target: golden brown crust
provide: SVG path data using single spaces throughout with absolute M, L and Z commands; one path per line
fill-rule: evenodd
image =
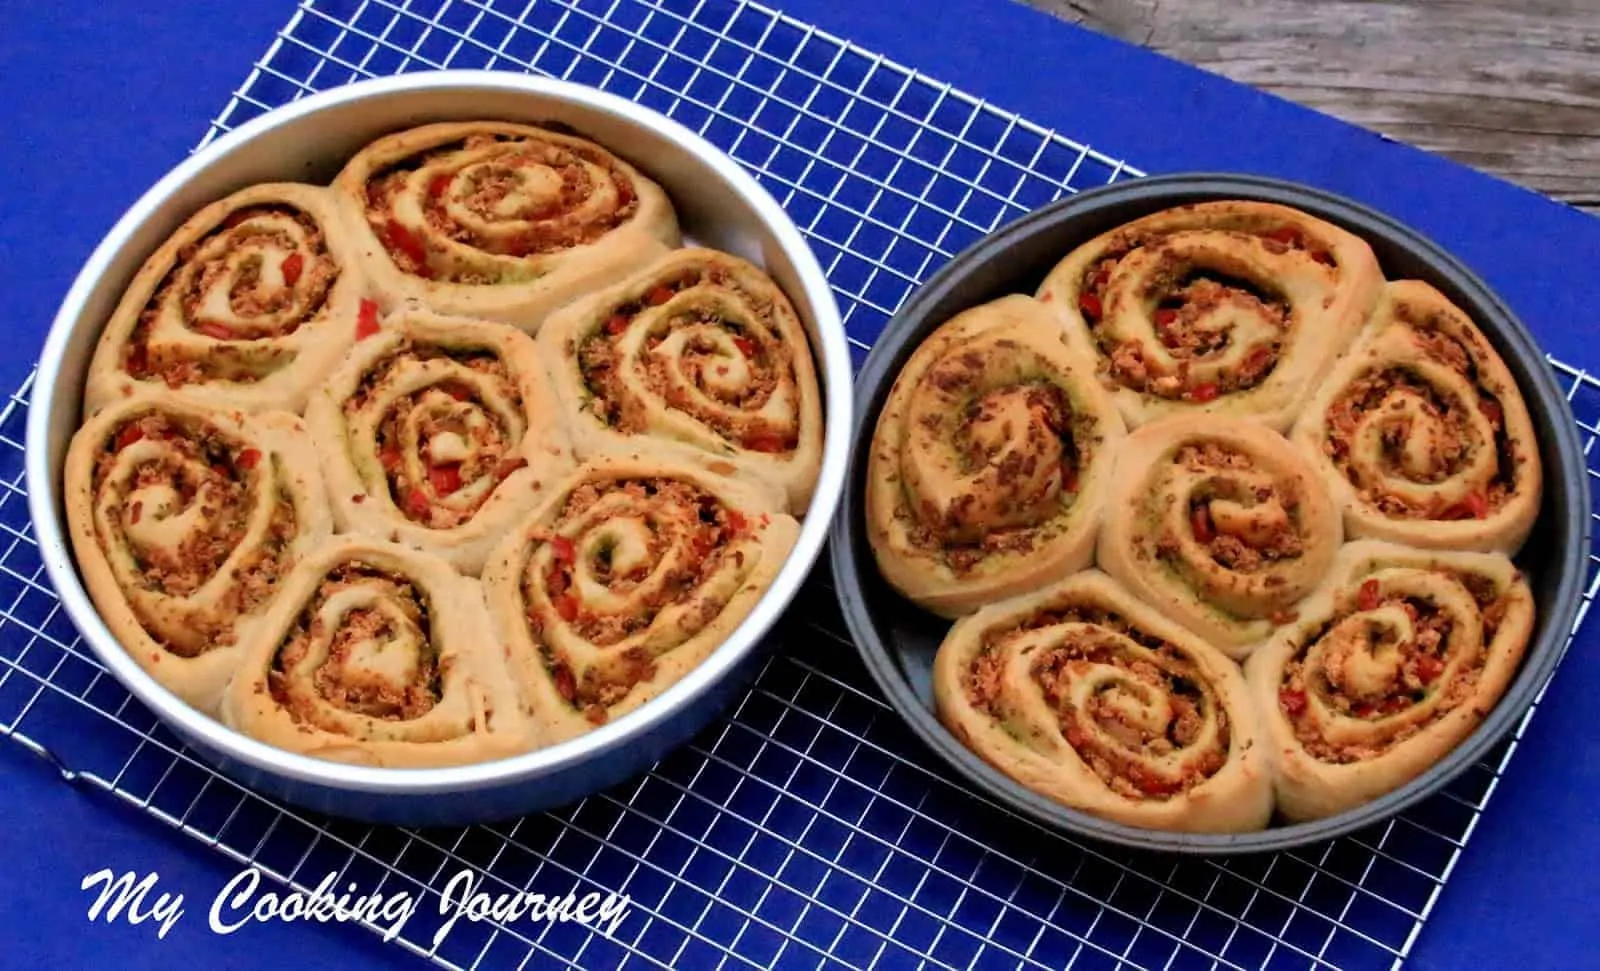
M 392 544 L 342 536 L 306 558 L 287 578 L 275 606 L 245 640 L 240 673 L 227 688 L 222 713 L 225 724 L 260 741 L 288 751 L 324 759 L 378 767 L 405 768 L 471 764 L 509 757 L 532 747 L 535 738 L 490 627 L 478 582 L 455 574 L 442 560 Z
M 1122 442 L 1116 461 L 1111 498 L 1097 546 L 1098 563 L 1138 596 L 1238 660 L 1292 616 L 1294 604 L 1320 584 L 1343 538 L 1339 514 L 1316 472 L 1282 436 L 1255 420 L 1179 414 L 1141 427 Z
M 1097 359 L 1101 376 L 1131 429 L 1165 415 L 1200 413 L 1255 417 L 1280 431 L 1288 429 L 1316 385 L 1355 336 L 1378 297 L 1384 279 L 1368 243 L 1341 229 L 1290 207 L 1225 199 L 1161 211 L 1111 230 L 1077 248 L 1052 270 L 1037 293 L 1064 321 L 1069 345 Z
M 511 326 L 404 310 L 384 319 L 380 331 L 361 340 L 323 389 L 314 396 L 306 416 L 325 472 L 339 529 L 422 549 L 439 556 L 466 574 L 477 576 L 491 547 L 539 501 L 545 488 L 574 467 L 568 436 L 532 338 Z
M 534 332 L 550 312 L 582 294 L 609 283 L 680 243 L 676 216 L 663 190 L 627 163 L 591 141 L 538 127 L 486 121 L 426 125 L 378 139 L 354 156 L 332 186 L 368 271 L 390 305 L 409 302 L 441 313 L 498 321 Z
M 939 717 L 956 737 L 1000 771 L 1023 785 L 1065 805 L 1127 825 L 1188 832 L 1239 832 L 1263 829 L 1271 813 L 1271 786 L 1254 713 L 1239 669 L 1219 651 L 1142 604 L 1102 572 L 1087 571 L 1030 594 L 991 605 L 954 624 L 934 660 L 933 685 Z
M 106 406 L 74 435 L 64 468 L 65 506 L 77 564 L 98 612 L 116 638 L 146 672 L 192 706 L 213 715 L 238 662 L 240 638 L 271 605 L 283 577 L 298 560 L 329 538 L 333 526 L 310 441 L 299 418 L 279 411 L 245 415 L 208 409 L 176 395 L 142 393 Z
M 347 231 L 327 188 L 280 182 L 249 187 L 199 210 L 147 259 L 112 314 L 98 342 L 85 385 L 85 413 L 91 414 L 137 391 L 172 391 L 201 404 L 248 411 L 273 410 L 300 412 L 310 391 L 322 382 L 354 339 L 359 307 L 369 285 L 356 263 L 357 245 Z
M 589 296 L 551 317 L 537 337 L 582 457 L 637 452 L 650 439 L 659 445 L 654 451 L 698 462 L 717 472 L 760 481 L 787 493 L 789 511 L 802 512 L 808 505 L 820 466 L 823 434 L 820 392 L 805 329 L 782 290 L 758 268 L 731 255 L 707 249 L 685 249 L 666 255 L 615 286 Z
M 607 459 L 590 462 L 552 489 L 545 503 L 516 528 L 490 559 L 483 577 L 499 637 L 510 646 L 514 666 L 546 743 L 552 744 L 632 711 L 671 686 L 718 647 L 747 616 L 774 579 L 798 536 L 798 522 L 773 508 L 765 491 L 670 459 Z
M 1356 541 L 1343 547 L 1324 585 L 1300 607 L 1300 618 L 1253 654 L 1244 666 L 1252 695 L 1263 721 L 1263 738 L 1273 764 L 1279 810 L 1292 821 L 1331 816 L 1399 788 L 1447 755 L 1488 715 L 1511 682 L 1531 635 L 1535 605 L 1527 581 L 1504 555 L 1417 550 L 1377 541 Z
M 876 426 L 867 470 L 866 518 L 870 541 L 881 572 L 902 594 L 941 616 L 956 617 L 994 600 L 1036 588 L 1089 565 L 1110 479 L 1112 458 L 1124 434 L 1123 421 L 1093 377 L 1091 364 L 1062 345 L 1059 325 L 1045 307 L 1028 297 L 1010 296 L 962 313 L 942 325 L 915 350 L 894 384 Z
M 1426 548 L 1517 553 L 1538 515 L 1542 497 L 1542 470 L 1532 422 L 1511 373 L 1475 324 L 1433 287 L 1418 281 L 1393 281 L 1354 348 L 1322 385 L 1292 432 L 1292 439 L 1315 464 L 1344 511 L 1346 531 L 1353 537 L 1381 539 Z

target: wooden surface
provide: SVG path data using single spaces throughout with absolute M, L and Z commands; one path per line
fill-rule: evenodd
M 1035 8 L 1140 45 L 1461 162 L 1600 215 L 1600 0 L 1023 0 Z

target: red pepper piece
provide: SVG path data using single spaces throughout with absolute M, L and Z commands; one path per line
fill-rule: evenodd
M 1482 519 L 1487 516 L 1489 509 L 1487 500 L 1483 493 L 1475 491 L 1470 493 L 1460 502 L 1450 507 L 1445 511 L 1444 518 L 1451 520 Z
M 1083 292 L 1079 298 L 1079 308 L 1083 315 L 1092 320 L 1099 320 L 1103 315 L 1104 308 L 1099 296 L 1091 292 Z
M 429 470 L 429 481 L 436 494 L 443 496 L 448 495 L 460 489 L 462 484 L 460 473 L 460 464 L 433 465 Z
M 1423 654 L 1417 657 L 1416 666 L 1417 677 L 1424 684 L 1431 684 L 1441 675 L 1445 667 L 1444 660 L 1429 654 Z
M 1170 327 L 1177 319 L 1177 311 L 1169 308 L 1163 308 L 1155 311 L 1153 318 L 1155 325 L 1159 328 L 1163 328 Z
M 453 398 L 458 401 L 467 401 L 471 400 L 472 394 L 472 390 L 464 385 L 454 383 L 443 386 L 443 390 Z
M 756 348 L 754 342 L 747 338 L 737 337 L 732 341 L 744 357 L 753 359 L 756 355 Z
M 1077 466 L 1069 459 L 1063 461 L 1061 467 L 1061 487 L 1063 491 L 1074 494 L 1078 492 L 1080 486 Z
M 745 532 L 748 528 L 748 522 L 744 516 L 739 512 L 735 510 L 729 510 L 727 514 L 727 523 L 730 530 L 736 535 Z
M 419 269 L 424 270 L 428 267 L 428 252 L 424 243 L 408 228 L 400 222 L 392 220 L 387 224 L 387 234 L 390 244 L 404 255 Z
M 139 425 L 131 425 L 123 426 L 116 437 L 113 450 L 120 451 L 145 437 Z
M 253 448 L 246 448 L 238 454 L 237 463 L 241 469 L 248 470 L 255 468 L 263 454 L 258 450 Z
M 1377 608 L 1380 602 L 1380 589 L 1378 581 L 1374 578 L 1363 582 L 1358 591 L 1358 608 L 1363 611 L 1369 611 Z
M 646 298 L 647 303 L 653 306 L 658 306 L 666 303 L 673 297 L 674 291 L 667 287 L 662 286 L 651 289 Z
M 1218 386 L 1212 382 L 1205 382 L 1194 387 L 1190 392 L 1191 400 L 1202 403 L 1209 402 L 1216 399 L 1220 393 Z
M 426 495 L 420 488 L 412 488 L 407 493 L 404 504 L 405 511 L 414 518 L 425 518 L 429 512 L 430 504 Z
M 575 678 L 570 668 L 564 663 L 558 662 L 552 666 L 551 671 L 553 681 L 558 693 L 569 703 L 575 702 L 577 694 Z M 564 620 L 570 621 L 572 617 L 567 617 L 562 609 L 562 604 L 570 602 L 570 598 L 564 598 L 556 603 L 558 613 L 562 614 Z M 572 606 L 574 618 L 576 615 L 576 606 L 574 602 Z
M 1210 543 L 1215 537 L 1215 530 L 1207 507 L 1203 505 L 1191 509 L 1191 527 L 1197 541 L 1203 544 Z
M 563 621 L 570 623 L 576 620 L 579 612 L 577 598 L 570 594 L 565 594 L 555 599 L 554 604 L 558 614 Z
M 291 254 L 284 259 L 281 265 L 281 272 L 286 285 L 293 287 L 297 282 L 302 274 L 304 260 L 302 255 L 297 252 Z
M 554 536 L 551 541 L 552 551 L 558 563 L 571 564 L 575 562 L 577 554 L 575 545 L 569 538 L 562 536 Z
M 398 470 L 402 463 L 402 455 L 398 447 L 386 447 L 379 451 L 379 459 L 385 470 L 392 473 Z
M 436 199 L 442 196 L 448 188 L 451 179 L 451 175 L 442 173 L 434 176 L 429 182 L 428 191 L 429 196 Z
M 627 328 L 630 318 L 622 314 L 614 314 L 607 321 L 604 329 L 608 335 L 615 336 L 622 334 Z
M 195 325 L 195 330 L 206 336 L 219 341 L 230 341 L 236 339 L 236 335 L 232 330 L 221 324 L 212 321 L 202 320 Z
M 360 303 L 356 331 L 356 339 L 360 340 L 378 333 L 380 329 L 378 318 L 378 307 L 375 301 L 368 299 L 363 299 Z
M 780 453 L 786 450 L 786 444 L 780 435 L 769 433 L 756 433 L 748 438 L 745 442 L 745 447 L 752 451 L 771 454 Z

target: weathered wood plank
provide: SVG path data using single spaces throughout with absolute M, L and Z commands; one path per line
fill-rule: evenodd
M 1038 9 L 1119 37 L 1500 176 L 1600 214 L 1600 0 L 1103 0 L 1024 0 Z

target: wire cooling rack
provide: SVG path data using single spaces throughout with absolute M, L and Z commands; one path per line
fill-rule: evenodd
M 97 665 L 48 588 L 29 528 L 22 478 L 25 384 L 0 415 L 0 733 L 55 763 L 66 778 L 104 790 L 270 878 L 306 891 L 330 873 L 363 891 L 410 892 L 424 904 L 393 944 L 451 968 L 541 965 L 708 967 L 1167 968 L 1389 967 L 1403 962 L 1516 747 L 1516 735 L 1438 796 L 1403 816 L 1347 838 L 1282 855 L 1222 860 L 1177 859 L 1082 844 L 1040 829 L 951 784 L 870 686 L 847 639 L 823 570 L 804 588 L 752 688 L 728 715 L 642 776 L 562 810 L 498 825 L 446 831 L 369 827 L 283 808 L 210 771 Z M 738 0 L 308 0 L 300 5 L 207 133 L 206 140 L 278 104 L 362 77 L 445 67 L 491 67 L 583 81 L 658 109 L 702 133 L 756 173 L 805 231 L 838 295 L 859 361 L 910 289 L 963 247 L 1013 217 L 1076 189 L 1143 174 L 1115 159 L 807 25 Z M 438 897 L 449 877 L 472 868 L 490 893 L 618 891 L 631 897 L 631 912 L 610 936 L 570 923 L 460 923 L 436 946 Z M 1591 456 L 1600 417 L 1600 381 L 1556 362 Z

